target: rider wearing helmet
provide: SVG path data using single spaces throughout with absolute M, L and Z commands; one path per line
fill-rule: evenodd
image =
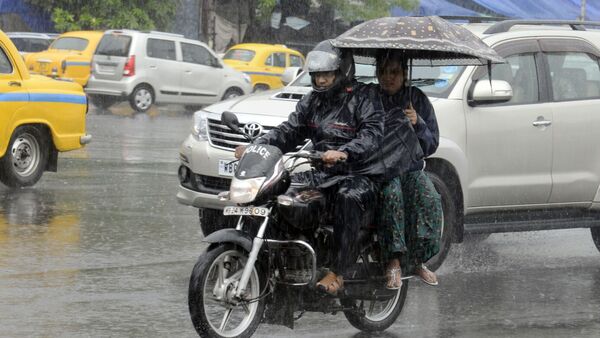
M 302 98 L 287 120 L 263 136 L 254 141 L 255 144 L 267 144 L 276 146 L 285 153 L 292 151 L 307 139 L 311 139 L 314 150 L 323 152 L 322 159 L 325 165 L 311 173 L 305 172 L 293 175 L 292 182 L 306 182 L 310 179 L 328 198 L 335 216 L 334 231 L 335 260 L 330 272 L 317 283 L 317 287 L 331 294 L 336 294 L 339 289 L 343 287 L 343 272 L 358 257 L 357 235 L 361 227 L 367 227 L 372 218 L 373 203 L 376 199 L 376 188 L 372 178 L 384 173 L 383 165 L 372 160 L 372 156 L 380 148 L 383 135 L 383 120 L 380 115 L 382 111 L 376 111 L 367 96 L 358 94 L 352 90 L 354 71 L 354 62 L 351 54 L 345 53 L 335 47 L 327 40 L 320 43 L 307 55 L 306 68 L 311 77 L 313 91 Z M 236 157 L 241 157 L 245 147 L 236 148 Z

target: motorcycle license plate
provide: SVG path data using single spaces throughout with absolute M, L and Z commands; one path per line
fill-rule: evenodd
M 222 176 L 233 176 L 238 165 L 238 162 L 231 162 L 234 160 L 219 160 L 218 167 L 218 174 Z
M 269 209 L 262 207 L 245 207 L 229 206 L 225 206 L 223 213 L 226 216 L 234 215 L 241 216 L 267 216 L 269 213 Z

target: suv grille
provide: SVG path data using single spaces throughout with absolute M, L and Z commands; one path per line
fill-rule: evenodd
M 231 179 L 229 178 L 216 177 L 197 174 L 192 173 L 188 179 L 181 181 L 181 185 L 189 189 L 196 191 L 215 195 L 223 191 L 228 191 L 230 187 Z
M 234 150 L 237 146 L 242 145 L 246 145 L 249 143 L 244 136 L 233 132 L 226 126 L 222 124 L 219 120 L 212 119 L 208 119 L 208 130 L 210 142 L 216 147 L 229 150 Z M 265 134 L 275 127 L 263 126 L 261 136 Z M 302 144 L 296 147 L 296 152 L 303 148 L 306 144 Z M 238 126 L 243 127 L 243 123 Z M 308 138 L 305 143 L 309 142 Z
M 235 149 L 238 145 L 245 145 L 249 143 L 244 136 L 233 132 L 228 127 L 224 125 L 218 120 L 212 119 L 208 119 L 208 128 L 209 138 L 212 144 L 217 147 L 226 149 L 231 150 Z M 264 126 L 261 135 L 263 135 L 274 127 Z M 238 126 L 243 127 L 243 123 Z
M 196 183 L 198 183 L 206 188 L 221 191 L 227 191 L 230 187 L 231 179 L 225 178 L 208 176 L 204 175 L 195 175 Z

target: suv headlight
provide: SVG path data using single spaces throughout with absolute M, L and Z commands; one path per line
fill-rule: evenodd
M 248 83 L 251 83 L 251 78 L 248 74 L 244 73 L 242 73 L 243 75 L 244 80 Z
M 206 112 L 201 110 L 194 113 L 194 123 L 192 129 L 192 135 L 198 140 L 208 140 L 208 124 Z

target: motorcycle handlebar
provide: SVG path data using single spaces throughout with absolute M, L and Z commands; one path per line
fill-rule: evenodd
M 317 162 L 323 163 L 322 156 L 325 153 L 321 151 L 302 151 L 297 153 L 292 157 L 303 158 L 308 159 L 312 161 Z M 342 163 L 346 161 L 346 159 L 338 159 L 337 163 Z

